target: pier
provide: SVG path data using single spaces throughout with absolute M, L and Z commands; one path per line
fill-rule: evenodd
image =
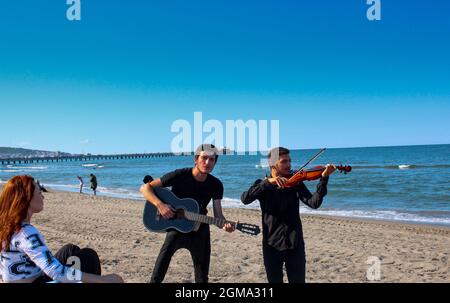
M 128 154 L 106 155 L 77 155 L 71 156 L 49 157 L 41 157 L 19 158 L 12 158 L 0 159 L 1 165 L 22 164 L 40 163 L 59 162 L 71 162 L 78 161 L 82 162 L 93 161 L 114 160 L 135 159 L 155 158 L 168 157 L 172 157 L 176 155 L 172 153 L 145 153 L 143 154 Z

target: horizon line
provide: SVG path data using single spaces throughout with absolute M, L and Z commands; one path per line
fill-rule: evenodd
M 75 156 L 79 155 L 86 156 L 95 156 L 100 155 L 104 156 L 113 155 L 123 155 L 146 154 L 171 153 L 177 155 L 183 155 L 196 152 L 194 151 L 187 151 L 179 152 L 175 153 L 170 151 L 146 152 L 137 152 L 115 153 L 86 153 L 86 154 L 66 152 L 62 151 L 54 151 L 37 149 L 20 147 L 14 147 L 0 146 L 0 148 L 12 148 L 28 150 L 36 151 L 51 152 L 57 152 L 70 154 Z M 398 145 L 386 145 L 364 146 L 360 146 L 338 147 L 324 147 L 327 149 L 346 149 L 369 148 L 377 148 L 400 147 L 428 146 L 446 145 L 450 145 L 450 143 L 435 143 L 433 144 L 420 144 Z M 237 152 L 232 150 L 232 152 L 224 155 L 233 155 L 241 153 L 255 153 L 268 152 L 266 151 L 243 151 Z M 315 150 L 325 148 L 323 147 L 316 147 L 314 148 L 288 148 L 292 151 L 307 150 Z M 222 147 L 227 148 L 228 147 Z

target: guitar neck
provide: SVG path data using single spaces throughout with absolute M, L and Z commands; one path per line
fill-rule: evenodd
M 185 218 L 191 221 L 193 221 L 207 224 L 211 225 L 215 225 L 221 227 L 225 225 L 225 224 L 229 222 L 225 220 L 220 218 L 211 217 L 204 215 L 186 211 L 184 213 Z

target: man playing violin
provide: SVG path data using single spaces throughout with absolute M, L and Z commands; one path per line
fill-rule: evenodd
M 269 283 L 283 283 L 283 264 L 285 265 L 288 279 L 290 283 L 305 283 L 306 260 L 302 226 L 299 214 L 300 201 L 312 209 L 319 209 L 327 192 L 328 177 L 336 170 L 336 166 L 329 164 L 325 167 L 315 193 L 311 194 L 303 182 L 290 188 L 284 187 L 292 175 L 290 151 L 282 146 L 271 150 L 268 156 L 272 175 L 264 180 L 257 180 L 251 188 L 242 194 L 241 201 L 247 205 L 259 199 L 262 212 L 263 230 L 263 253 L 264 263 Z

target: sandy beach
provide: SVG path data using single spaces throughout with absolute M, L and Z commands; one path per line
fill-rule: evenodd
M 450 229 L 442 227 L 357 220 L 302 215 L 307 253 L 307 282 L 371 282 L 367 279 L 368 257 L 375 256 L 381 259 L 381 282 L 450 282 L 449 265 L 448 261 L 450 252 Z M 164 234 L 150 233 L 142 225 L 143 202 L 98 196 L 97 197 L 63 192 L 45 193 L 45 208 L 43 212 L 35 216 L 32 223 L 42 232 L 49 246 L 54 253 L 66 243 L 73 243 L 83 247 L 90 247 L 96 249 L 100 256 L 104 273 L 119 273 L 126 282 L 144 283 L 148 281 L 160 248 L 164 239 Z M 237 232 L 229 234 L 215 227 L 211 227 L 212 249 L 210 276 L 210 282 L 266 283 L 266 279 L 263 264 L 261 248 L 262 235 L 254 237 Z M 165 282 L 182 282 L 189 283 L 194 281 L 192 261 L 188 251 L 180 250 L 173 258 Z M 261 225 L 260 212 L 256 210 L 232 209 L 224 208 L 225 216 L 229 219 Z

